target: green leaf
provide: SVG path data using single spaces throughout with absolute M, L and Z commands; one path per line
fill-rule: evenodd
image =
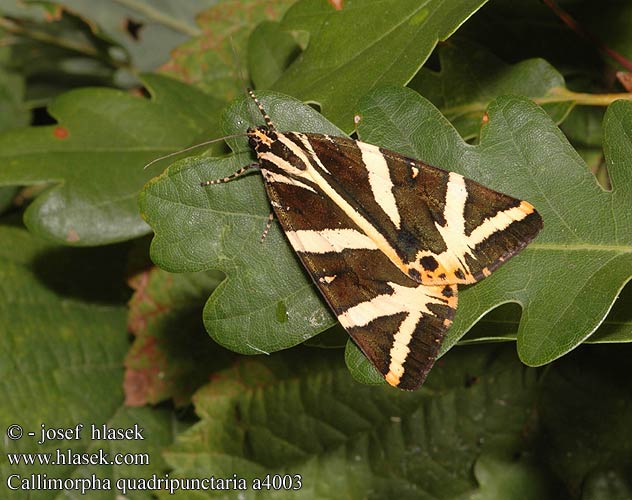
M 353 129 L 353 111 L 360 97 L 372 89 L 389 84 L 399 85 L 406 84 L 415 74 L 428 57 L 438 41 L 447 39 L 465 20 L 484 4 L 486 0 L 462 0 L 447 2 L 432 0 L 420 3 L 416 0 L 357 0 L 345 2 L 342 10 L 335 10 L 327 0 L 303 0 L 293 6 L 282 19 L 282 27 L 288 31 L 307 31 L 311 37 L 306 49 L 274 85 L 274 90 L 292 95 L 304 101 L 317 103 L 326 117 L 346 131 Z
M 354 342 L 347 341 L 345 349 L 345 362 L 352 376 L 359 382 L 370 385 L 380 385 L 384 384 L 384 378 L 380 372 L 372 365 L 368 359 L 360 350 Z
M 248 42 L 248 64 L 250 75 L 255 88 L 260 89 L 270 88 L 281 76 L 286 69 L 300 52 L 300 46 L 290 34 L 282 30 L 281 23 L 265 21 L 257 26 L 250 36 Z
M 187 82 L 192 83 L 215 97 L 228 101 L 236 96 L 243 95 L 248 84 L 245 65 L 253 58 L 249 53 L 251 47 L 248 43 L 248 37 L 258 24 L 265 21 L 278 19 L 295 0 L 220 0 L 213 6 L 198 15 L 197 20 L 202 30 L 195 37 L 175 49 L 169 62 L 163 66 L 162 70 Z M 260 71 L 255 70 L 253 77 L 259 79 L 261 75 Z M 255 50 L 260 51 L 264 47 L 254 47 Z
M 147 233 L 149 229 L 139 216 L 137 205 L 137 191 L 153 174 L 151 169 L 143 170 L 143 166 L 153 158 L 218 134 L 215 117 L 221 103 L 188 86 L 168 78 L 148 75 L 145 80 L 153 95 L 151 100 L 137 97 L 120 91 L 98 88 L 77 90 L 58 97 L 48 109 L 59 124 L 6 132 L 0 136 L 0 185 L 26 185 L 45 182 L 52 185 L 26 209 L 25 221 L 30 230 L 55 241 L 72 245 L 98 245 L 130 239 Z
M 0 23 L 3 29 L 0 33 L 0 57 L 4 65 L 27 79 L 26 100 L 30 108 L 45 106 L 52 97 L 70 89 L 90 85 L 112 85 L 115 69 L 127 63 L 123 60 L 117 60 L 114 55 L 122 51 L 110 41 L 100 38 L 92 31 L 96 25 L 89 20 L 83 20 L 51 2 L 18 2 L 7 0 L 0 5 L 0 10 L 6 17 L 0 18 Z
M 49 16 L 52 17 L 57 9 L 52 3 L 41 1 L 16 2 L 11 0 L 0 0 L 0 13 L 4 16 L 10 16 L 16 18 L 20 18 L 32 20 L 40 20 Z
M 0 131 L 16 128 L 28 125 L 30 118 L 30 113 L 24 103 L 24 78 L 20 75 L 6 70 L 0 65 Z M 11 206 L 14 198 L 18 191 L 18 187 L 0 187 L 0 215 Z
M 632 431 L 629 424 L 632 418 L 632 408 L 629 399 L 632 388 L 629 375 L 628 363 L 630 354 L 629 346 L 614 349 L 607 346 L 592 346 L 578 349 L 577 353 L 555 363 L 544 376 L 538 411 L 541 417 L 542 434 L 540 447 L 541 461 L 549 464 L 551 468 L 566 485 L 575 498 L 628 498 L 632 488 L 630 472 L 632 468 Z
M 486 108 L 493 99 L 504 94 L 522 95 L 530 98 L 545 97 L 555 99 L 555 91 L 565 87 L 564 77 L 543 59 L 533 59 L 525 60 L 513 65 L 506 64 L 485 48 L 471 41 L 455 38 L 440 46 L 438 52 L 441 69 L 439 73 L 423 67 L 409 86 L 431 101 L 448 118 L 464 139 L 470 139 L 478 136 Z M 561 122 L 569 113 L 575 103 L 560 95 L 560 102 L 550 102 L 543 107 L 557 123 Z
M 632 287 L 628 283 L 614 304 L 607 318 L 597 331 L 586 341 L 589 343 L 607 343 L 632 342 Z
M 165 269 L 174 272 L 195 272 L 207 269 L 223 271 L 227 277 L 211 296 L 204 310 L 205 325 L 212 337 L 222 345 L 238 352 L 252 354 L 275 351 L 296 345 L 335 324 L 330 311 L 323 305 L 278 226 L 273 225 L 264 242 L 260 242 L 270 208 L 259 175 L 248 175 L 235 182 L 202 188 L 199 182 L 224 176 L 253 161 L 250 153 L 242 152 L 222 159 L 192 158 L 177 163 L 147 185 L 140 195 L 141 212 L 156 234 L 151 247 L 152 260 Z M 327 132 L 338 136 L 343 133 L 311 108 L 293 99 L 262 91 L 258 97 L 280 128 Z M 227 134 L 243 132 L 245 126 L 263 120 L 251 99 L 236 101 L 224 114 L 224 125 Z M 247 139 L 229 140 L 233 151 L 248 150 Z
M 105 38 L 113 40 L 129 54 L 131 65 L 136 71 L 148 71 L 156 68 L 169 59 L 170 51 L 193 36 L 200 35 L 202 31 L 195 21 L 195 16 L 209 4 L 203 0 L 194 0 L 175 4 L 168 0 L 138 0 L 134 2 L 112 2 L 100 0 L 89 2 L 78 0 L 56 0 L 57 4 L 80 16 L 95 27 L 95 31 Z M 130 22 L 139 25 L 135 34 L 130 26 Z
M 605 109 L 598 107 L 581 106 L 574 109 L 561 126 L 562 130 L 595 175 L 601 186 L 608 190 L 611 188 L 610 180 L 604 160 L 603 151 L 603 133 L 602 124 L 604 117 Z
M 248 479 L 276 473 L 302 475 L 301 495 L 310 498 L 453 498 L 478 490 L 470 471 L 481 452 L 511 456 L 525 446 L 535 390 L 535 370 L 524 369 L 510 348 L 469 348 L 450 353 L 431 374 L 423 390 L 406 394 L 388 387 L 370 387 L 358 384 L 349 378 L 338 354 L 330 351 L 298 349 L 290 353 L 243 360 L 217 377 L 195 395 L 194 402 L 200 421 L 178 437 L 176 444 L 165 456 L 176 477 L 188 477 L 211 473 L 218 477 L 232 477 L 233 473 Z M 296 491 L 277 491 L 273 498 L 296 498 Z M 252 492 L 252 497 L 268 497 L 272 492 Z M 235 498 L 240 492 L 226 492 L 222 498 Z M 476 384 L 465 383 L 471 377 L 476 377 Z
M 94 474 L 97 478 L 115 480 L 122 477 L 147 477 L 154 473 L 161 475 L 166 466 L 159 453 L 185 425 L 175 422 L 171 409 L 128 409 L 123 407 L 123 360 L 129 346 L 126 324 L 126 302 L 130 294 L 124 282 L 128 245 L 116 245 L 94 249 L 69 248 L 41 241 L 20 227 L 16 219 L 5 217 L 0 220 L 0 294 L 0 324 L 4 326 L 0 332 L 0 376 L 3 382 L 1 390 L 0 423 L 5 431 L 11 424 L 19 424 L 25 433 L 21 440 L 10 440 L 5 437 L 0 465 L 3 477 L 19 473 L 24 480 L 31 480 L 31 474 L 46 474 L 50 478 L 89 478 Z M 56 450 L 67 455 L 69 448 L 76 454 L 98 454 L 100 449 L 112 460 L 116 453 L 143 453 L 149 456 L 149 464 L 116 465 L 112 464 L 85 465 L 59 463 L 52 468 L 48 465 L 9 464 L 7 453 L 52 453 L 51 459 L 56 460 Z M 91 427 L 129 428 L 135 424 L 143 429 L 143 440 L 91 440 Z M 78 424 L 84 424 L 78 440 L 48 440 L 39 445 L 42 424 L 51 429 L 75 429 Z M 112 499 L 115 491 L 114 485 L 110 490 L 88 490 L 89 498 Z M 51 491 L 31 489 L 30 498 L 46 499 L 56 497 Z M 25 490 L 10 490 L 5 487 L 3 498 L 25 498 Z M 150 498 L 150 492 L 135 491 L 133 498 Z M 35 432 L 35 437 L 28 436 L 27 432 Z
M 15 197 L 19 190 L 19 188 L 15 187 L 0 187 L 0 214 L 8 210 L 12 205 Z
M 108 460 L 114 460 L 116 455 L 120 454 L 118 459 L 137 460 L 138 463 L 113 464 L 81 465 L 74 466 L 71 473 L 66 474 L 54 468 L 54 478 L 82 478 L 89 484 L 93 476 L 101 480 L 101 486 L 86 490 L 85 497 L 92 499 L 110 500 L 122 497 L 137 500 L 151 500 L 156 498 L 148 488 L 139 488 L 139 478 L 149 478 L 154 475 L 163 479 L 168 467 L 161 454 L 172 443 L 176 434 L 188 426 L 177 420 L 171 410 L 163 408 L 126 408 L 122 406 L 104 421 L 102 414 L 95 414 L 89 422 L 96 422 L 95 426 L 100 429 L 105 423 L 109 428 L 133 429 L 136 425 L 144 439 L 107 440 L 99 439 L 90 440 L 90 424 L 83 430 L 82 442 L 86 441 L 86 447 L 77 448 L 74 441 L 72 451 L 90 454 L 99 454 L 101 449 Z M 50 465 L 41 471 L 52 477 Z M 109 488 L 103 486 L 105 478 L 110 480 Z M 41 498 L 59 498 L 45 493 Z M 67 491 L 79 497 L 80 491 Z M 56 415 L 48 420 L 57 423 Z M 57 448 L 64 448 L 64 444 L 56 443 Z M 140 461 L 149 459 L 149 463 L 144 464 Z M 28 478 L 32 470 L 23 475 Z M 116 379 L 119 384 L 122 380 Z M 24 498 L 23 495 L 15 498 Z
M 108 274 L 122 276 L 121 258 L 125 255 L 122 248 L 91 250 L 80 255 L 77 250 L 66 250 L 36 240 L 12 220 L 4 218 L 0 225 L 0 288 L 0 324 L 4 325 L 0 353 L 0 375 L 3 381 L 0 420 L 4 430 L 11 424 L 20 424 L 25 430 L 25 438 L 18 441 L 4 440 L 5 452 L 50 451 L 58 447 L 54 441 L 38 446 L 41 423 L 73 427 L 78 423 L 100 421 L 113 415 L 121 401 L 122 356 L 126 350 L 124 292 L 123 287 L 108 281 L 99 289 L 91 288 L 92 280 L 103 280 Z M 4 478 L 13 473 L 51 472 L 44 468 L 10 466 L 4 452 L 0 464 Z M 76 445 L 77 453 L 89 446 L 89 438 Z M 37 433 L 36 439 L 26 436 L 28 431 Z M 66 472 L 73 470 L 73 466 L 59 467 Z
M 444 343 L 444 353 L 488 311 L 501 303 L 514 302 L 524 307 L 518 334 L 518 349 L 522 360 L 531 366 L 545 364 L 571 350 L 592 334 L 604 319 L 619 292 L 632 274 L 632 242 L 631 192 L 623 188 L 629 181 L 629 159 L 632 154 L 632 103 L 620 101 L 609 107 L 604 124 L 608 165 L 613 184 L 612 193 L 602 190 L 579 156 L 544 112 L 524 98 L 502 96 L 488 108 L 489 123 L 482 130 L 480 146 L 467 145 L 436 110 L 412 91 L 403 89 L 384 89 L 366 97 L 361 105 L 359 133 L 362 139 L 455 171 L 495 189 L 531 201 L 544 218 L 544 229 L 534 243 L 487 279 L 462 291 L 455 321 Z
M 126 370 L 124 387 L 126 395 L 126 404 L 133 406 L 158 403 L 163 400 L 172 398 L 178 407 L 188 404 L 194 391 L 204 384 L 212 373 L 226 366 L 232 358 L 229 353 L 210 340 L 200 319 L 200 313 L 209 295 L 222 279 L 221 273 L 211 272 L 172 274 L 152 267 L 137 273 L 129 282 L 135 291 L 129 304 L 128 328 L 136 337 L 125 361 Z
M 24 103 L 24 78 L 20 75 L 6 70 L 0 65 L 0 131 L 11 129 L 28 125 L 30 118 L 30 114 Z
M 630 229 L 630 195 L 615 186 L 625 184 L 626 148 L 631 148 L 624 131 L 629 127 L 622 110 L 632 104 L 623 102 L 612 105 L 605 124 L 612 151 L 607 150 L 615 189 L 604 193 L 546 113 L 525 99 L 505 97 L 494 102 L 488 112 L 490 120 L 477 147 L 466 144 L 433 106 L 409 89 L 386 88 L 375 92 L 362 101 L 358 114 L 362 139 L 461 173 L 501 191 L 533 202 L 543 216 L 546 227 L 535 243 L 485 281 L 462 291 L 456 319 L 446 339 L 444 351 L 453 345 L 487 312 L 502 303 L 515 302 L 525 309 L 518 332 L 518 349 L 524 362 L 535 365 L 544 364 L 569 351 L 591 335 L 602 322 L 621 288 L 632 274 L 629 241 Z M 251 175 L 234 182 L 201 190 L 197 187 L 202 180 L 220 178 L 250 161 L 246 153 L 218 160 L 191 159 L 173 167 L 161 177 L 150 183 L 141 195 L 141 210 L 157 235 L 152 245 L 152 258 L 163 268 L 177 272 L 219 268 L 228 276 L 211 297 L 205 308 L 205 321 L 208 331 L 220 344 L 242 353 L 269 352 L 293 346 L 333 325 L 333 318 L 314 290 L 275 224 L 263 245 L 258 242 L 269 208 L 258 176 Z M 263 103 L 281 130 L 323 131 L 336 134 L 308 106 L 263 93 Z M 257 112 L 252 103 L 239 102 L 227 115 L 227 134 L 243 129 Z M 232 148 L 237 151 L 246 149 L 245 140 L 232 140 Z M 362 380 L 373 380 L 373 374 L 354 374 Z M 350 366 L 357 366 L 357 361 L 349 360 Z
M 602 123 L 604 118 L 605 110 L 599 107 L 592 107 L 582 106 L 574 109 L 565 121 L 561 128 L 570 141 L 578 147 L 599 149 L 601 151 L 603 144 L 603 132 Z
M 475 464 L 474 473 L 480 485 L 480 490 L 469 497 L 472 500 L 507 499 L 533 500 L 560 499 L 560 492 L 554 487 L 555 483 L 551 480 L 549 472 L 540 464 L 523 456 L 518 459 L 514 457 L 510 459 L 501 459 L 493 456 L 483 455 Z
M 468 331 L 466 335 L 459 340 L 459 344 L 464 344 L 485 341 L 499 341 L 516 340 L 521 313 L 521 307 L 514 303 L 507 303 L 500 306 L 489 312 Z M 594 334 L 587 339 L 584 343 L 611 343 L 632 342 L 632 287 L 628 284 L 624 288 L 606 317 Z

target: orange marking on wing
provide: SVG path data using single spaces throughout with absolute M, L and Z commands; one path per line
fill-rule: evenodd
M 390 371 L 386 374 L 385 378 L 388 383 L 393 386 L 396 387 L 398 386 L 400 382 L 400 378 L 391 371 Z

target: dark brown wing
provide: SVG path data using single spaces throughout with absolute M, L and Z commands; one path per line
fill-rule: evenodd
M 542 226 L 541 217 L 529 203 L 492 190 L 459 175 L 375 146 L 350 139 L 314 134 L 302 134 L 309 142 L 310 147 L 320 164 L 313 162 L 324 180 L 380 232 L 399 257 L 401 264 L 395 263 L 415 281 L 431 285 L 472 283 L 480 280 L 527 245 L 537 234 Z
M 390 261 L 371 239 L 364 235 L 343 210 L 308 184 L 277 173 L 273 176 L 263 168 L 268 194 L 280 222 L 290 242 L 314 281 L 343 326 L 370 361 L 385 377 L 390 384 L 405 389 L 414 389 L 421 385 L 435 360 L 445 332 L 451 323 L 457 303 L 457 286 L 425 286 L 411 279 Z

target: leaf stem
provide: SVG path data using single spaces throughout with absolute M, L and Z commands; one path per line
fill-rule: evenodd
M 557 102 L 567 102 L 572 101 L 579 105 L 594 106 L 607 106 L 617 100 L 632 100 L 632 93 L 613 93 L 597 94 L 574 92 L 562 87 L 558 87 L 550 90 L 546 96 L 537 98 L 533 98 L 533 101 L 539 104 L 543 104 Z
M 632 61 L 631 61 L 607 45 L 600 39 L 574 19 L 573 17 L 560 7 L 557 4 L 554 0 L 542 0 L 560 19 L 566 25 L 578 35 L 582 37 L 591 43 L 608 56 L 614 60 L 629 72 L 632 72 Z
M 632 100 L 632 93 L 615 93 L 595 94 L 574 92 L 563 87 L 557 87 L 549 90 L 548 94 L 540 97 L 531 97 L 527 96 L 539 105 L 552 103 L 565 102 L 573 102 L 578 105 L 595 106 L 607 106 L 617 100 Z M 441 108 L 441 112 L 446 116 L 450 117 L 461 116 L 469 113 L 484 112 L 490 101 L 479 101 L 465 105 Z

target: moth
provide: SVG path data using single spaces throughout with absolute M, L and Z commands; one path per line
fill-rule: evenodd
M 264 118 L 265 125 L 248 128 L 249 144 L 256 154 L 257 161 L 224 178 L 203 182 L 202 186 L 229 182 L 255 167 L 261 171 L 272 208 L 288 240 L 327 303 L 356 344 L 390 385 L 412 391 L 422 384 L 435 361 L 443 338 L 453 319 L 457 306 L 458 286 L 478 282 L 526 246 L 542 229 L 542 219 L 530 203 L 495 191 L 462 176 L 380 147 L 348 138 L 320 134 L 278 131 L 254 93 L 248 92 Z

